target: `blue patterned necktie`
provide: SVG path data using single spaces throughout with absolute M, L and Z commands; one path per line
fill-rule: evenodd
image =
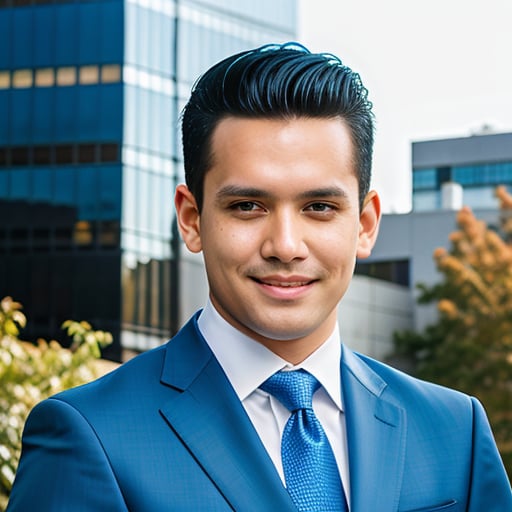
M 285 372 L 276 372 L 259 387 L 276 398 L 292 413 L 284 428 L 281 445 L 282 460 L 287 490 L 299 511 L 327 511 L 346 512 L 348 509 L 336 462 L 331 447 L 324 431 L 312 408 L 312 395 L 321 386 L 314 376 L 302 370 Z

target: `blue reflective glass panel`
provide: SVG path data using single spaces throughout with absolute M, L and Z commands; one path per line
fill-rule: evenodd
M 0 53 L 0 69 L 9 69 L 11 65 L 10 59 L 12 50 L 13 38 L 12 34 L 13 24 L 12 20 L 13 10 L 11 9 L 0 9 L 0 43 L 2 50 Z
M 54 102 L 55 88 L 35 88 L 33 92 L 34 96 L 32 132 L 32 141 L 36 144 L 43 143 L 54 140 L 54 129 L 55 109 Z
M 30 197 L 30 171 L 23 169 L 10 170 L 10 199 L 23 199 L 28 200 Z
M 98 95 L 99 107 L 97 115 L 99 126 L 99 131 L 97 136 L 101 140 L 121 140 L 122 136 L 122 113 L 123 105 L 122 84 L 111 84 L 101 86 L 98 91 Z
M 56 17 L 55 13 L 56 9 L 52 8 L 45 8 L 41 9 L 33 9 L 34 23 L 34 32 L 33 36 L 36 43 L 34 46 L 34 67 L 40 67 L 53 66 L 55 63 L 55 49 Z
M 55 25 L 55 53 L 57 66 L 68 65 L 76 65 L 78 58 L 78 44 L 79 32 L 78 28 L 79 20 L 79 4 L 61 4 L 54 10 L 56 18 Z
M 79 35 L 79 64 L 88 64 L 100 61 L 100 43 L 99 30 L 101 15 L 101 7 L 98 3 L 95 2 L 79 4 L 80 9 L 79 14 L 79 23 L 77 31 Z
M 32 171 L 32 188 L 33 192 L 32 196 L 34 200 L 38 201 L 51 202 L 53 198 L 53 170 L 45 168 L 38 168 Z
M 100 199 L 99 197 L 100 218 L 104 220 L 116 220 L 120 219 L 121 213 L 121 195 L 122 191 L 121 184 L 121 168 L 118 166 L 106 166 L 99 169 L 99 181 L 100 179 L 99 189 Z
M 97 132 L 99 124 L 99 118 L 104 115 L 99 110 L 99 86 L 89 86 L 85 87 L 78 87 L 78 94 L 79 98 L 78 103 L 78 122 L 77 139 L 86 141 L 95 140 L 97 137 Z
M 57 168 L 55 171 L 55 183 L 54 200 L 57 205 L 76 205 L 76 170 L 72 168 Z
M 11 128 L 10 139 L 10 143 L 14 145 L 26 145 L 29 139 L 31 131 L 32 109 L 32 103 L 33 89 L 14 89 L 10 91 L 12 100 L 10 122 Z
M 74 140 L 76 136 L 76 126 L 78 95 L 78 87 L 74 86 L 75 87 L 59 87 L 55 88 L 55 136 L 56 142 Z
M 33 67 L 33 54 L 32 50 L 33 42 L 33 34 L 32 11 L 31 9 L 21 8 L 19 9 L 13 9 L 12 22 L 12 35 L 13 39 L 12 44 L 12 61 L 16 66 L 18 68 L 29 68 Z
M 101 46 L 99 56 L 101 62 L 108 63 L 121 63 L 123 59 L 123 5 L 128 3 L 117 1 L 101 2 L 101 32 L 98 38 Z

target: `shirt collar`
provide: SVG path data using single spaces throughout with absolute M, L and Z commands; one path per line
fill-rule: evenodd
M 341 353 L 341 345 L 338 324 L 324 343 L 303 362 L 295 366 L 278 356 L 261 344 L 239 331 L 226 321 L 216 310 L 209 299 L 198 320 L 199 329 L 223 369 L 240 400 L 244 400 L 257 389 L 269 376 L 282 369 L 289 370 L 303 369 L 315 376 L 337 407 L 342 410 L 340 365 Z M 250 362 L 250 364 L 241 364 L 241 361 Z

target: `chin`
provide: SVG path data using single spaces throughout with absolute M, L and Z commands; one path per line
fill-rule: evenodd
M 312 330 L 297 330 L 297 326 L 295 324 L 294 329 L 284 329 L 281 325 L 279 329 L 262 329 L 255 331 L 259 336 L 272 341 L 289 342 L 304 338 L 311 334 Z

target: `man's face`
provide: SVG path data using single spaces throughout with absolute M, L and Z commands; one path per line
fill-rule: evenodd
M 182 236 L 192 252 L 203 251 L 212 301 L 219 313 L 232 325 L 291 362 L 299 362 L 309 355 L 329 336 L 335 325 L 337 305 L 349 285 L 357 256 L 368 256 L 375 240 L 380 214 L 378 196 L 370 192 L 360 213 L 358 201 L 358 185 L 353 162 L 353 148 L 349 131 L 342 120 L 301 118 L 287 120 L 230 118 L 221 121 L 214 131 L 212 141 L 213 165 L 205 175 L 203 208 L 199 214 L 194 198 L 184 185 L 177 188 L 176 203 Z

